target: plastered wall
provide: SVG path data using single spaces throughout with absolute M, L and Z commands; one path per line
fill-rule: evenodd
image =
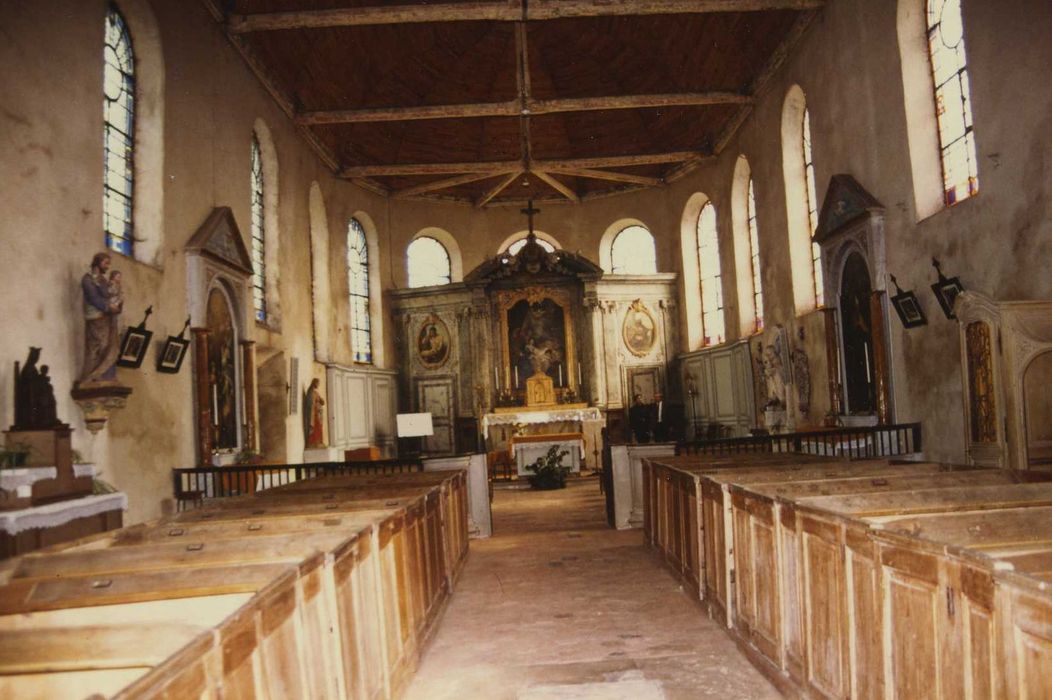
M 930 325 L 905 332 L 894 316 L 890 320 L 895 418 L 924 422 L 926 451 L 935 459 L 963 460 L 963 415 L 956 327 L 939 312 L 928 287 L 934 280 L 933 255 L 967 287 L 1000 299 L 1052 298 L 1052 218 L 1047 207 L 1052 188 L 1052 94 L 1045 72 L 1052 63 L 1052 7 L 1041 0 L 965 1 L 964 14 L 979 163 L 980 195 L 917 222 L 906 128 L 894 0 L 831 0 L 778 75 L 770 82 L 752 114 L 722 154 L 671 185 L 573 205 L 541 203 L 535 227 L 598 262 L 599 239 L 612 223 L 626 217 L 643 221 L 656 237 L 659 271 L 680 272 L 680 220 L 690 195 L 703 191 L 718 208 L 728 335 L 734 340 L 738 323 L 730 208 L 731 179 L 738 154 L 748 156 L 755 182 L 768 325 L 782 323 L 791 333 L 799 326 L 792 302 L 780 137 L 782 101 L 791 84 L 801 85 L 810 109 L 819 198 L 833 173 L 849 173 L 886 206 L 887 268 L 920 297 Z M 102 248 L 101 52 L 105 3 L 101 0 L 57 0 L 47 3 L 0 3 L 0 173 L 0 256 L 6 263 L 0 293 L 6 301 L 0 336 L 0 427 L 12 423 L 12 363 L 38 344 L 52 369 L 61 417 L 75 426 L 74 446 L 130 497 L 129 523 L 158 514 L 171 492 L 169 469 L 195 462 L 190 362 L 179 375 L 157 375 L 153 349 L 139 371 L 120 370 L 119 378 L 135 390 L 128 404 L 97 437 L 88 433 L 68 391 L 79 369 L 83 339 L 78 282 L 93 254 Z M 249 219 L 249 141 L 256 118 L 267 122 L 279 162 L 280 330 L 255 328 L 259 365 L 280 352 L 301 359 L 301 386 L 325 372 L 313 359 L 309 190 L 316 181 L 323 197 L 329 234 L 330 298 L 322 300 L 333 362 L 352 365 L 347 340 L 345 240 L 348 217 L 367 214 L 379 254 L 375 269 L 383 289 L 406 287 L 403 251 L 417 231 L 435 225 L 457 237 L 465 273 L 493 254 L 501 241 L 526 227 L 517 206 L 480 210 L 456 203 L 388 200 L 332 177 L 227 42 L 202 4 L 169 0 L 137 0 L 152 9 L 160 34 L 164 68 L 163 211 L 159 254 L 154 265 L 115 256 L 114 267 L 125 273 L 125 323 L 137 323 L 146 305 L 155 307 L 150 323 L 156 339 L 179 331 L 188 309 L 184 245 L 214 206 L 230 206 L 245 235 Z M 285 419 L 286 460 L 298 460 L 303 440 L 299 415 Z M 384 367 L 399 367 L 390 320 L 385 321 Z M 824 387 L 813 369 L 815 400 Z

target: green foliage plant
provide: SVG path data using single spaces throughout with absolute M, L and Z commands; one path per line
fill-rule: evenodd
M 539 490 L 551 490 L 565 488 L 567 475 L 571 471 L 569 467 L 563 465 L 563 459 L 568 453 L 567 449 L 560 451 L 558 445 L 552 445 L 544 456 L 538 458 L 533 464 L 526 467 L 529 471 L 535 472 L 527 478 L 532 488 Z

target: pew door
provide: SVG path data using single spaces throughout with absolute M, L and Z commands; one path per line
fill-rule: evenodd
M 435 377 L 417 380 L 417 407 L 419 412 L 428 412 L 432 414 L 433 435 L 424 439 L 424 451 L 431 455 L 450 455 L 455 451 L 454 443 L 455 393 L 453 377 Z

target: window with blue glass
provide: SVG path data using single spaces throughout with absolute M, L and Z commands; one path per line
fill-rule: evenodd
M 264 184 L 260 144 L 257 136 L 254 132 L 251 143 L 251 176 L 250 180 L 251 192 L 251 251 L 253 270 L 253 301 L 256 320 L 264 323 L 267 319 L 265 243 L 264 204 Z
M 347 257 L 350 315 L 350 343 L 354 362 L 372 363 L 371 341 L 368 248 L 365 230 L 357 219 L 352 218 L 348 224 L 347 245 Z
M 135 62 L 131 39 L 125 20 L 115 6 L 111 4 L 106 14 L 103 77 L 104 108 L 103 119 L 104 161 L 104 182 L 103 221 L 106 247 L 129 257 L 133 252 L 133 221 L 135 97 Z

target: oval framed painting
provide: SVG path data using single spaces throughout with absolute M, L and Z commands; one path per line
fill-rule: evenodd
M 422 323 L 416 340 L 417 357 L 420 363 L 427 369 L 438 369 L 444 366 L 450 357 L 450 337 L 448 328 L 444 321 L 433 314 L 426 317 Z
M 652 315 L 647 307 L 641 300 L 637 299 L 631 303 L 623 321 L 622 332 L 625 345 L 632 354 L 639 357 L 647 356 L 653 348 L 656 340 L 656 324 Z

